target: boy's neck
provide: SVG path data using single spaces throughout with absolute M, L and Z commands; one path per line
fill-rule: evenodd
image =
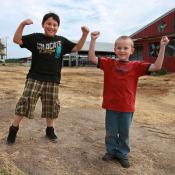
M 53 38 L 57 35 L 51 36 L 50 36 L 45 33 L 43 33 L 44 36 L 48 38 Z
M 124 59 L 116 58 L 117 61 L 122 62 L 129 62 L 129 59 Z

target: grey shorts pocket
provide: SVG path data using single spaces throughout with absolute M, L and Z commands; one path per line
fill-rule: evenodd
M 21 97 L 17 103 L 16 106 L 15 110 L 15 114 L 18 115 L 22 116 L 29 117 L 29 102 L 27 97 Z
M 54 105 L 53 118 L 57 118 L 60 111 L 60 104 L 59 100 L 56 100 L 55 104 Z

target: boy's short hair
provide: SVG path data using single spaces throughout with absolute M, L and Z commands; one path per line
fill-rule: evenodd
M 45 14 L 42 20 L 42 24 L 43 26 L 45 22 L 48 18 L 52 17 L 55 21 L 57 21 L 59 27 L 60 23 L 60 19 L 58 15 L 54 13 L 50 12 L 50 13 Z
M 123 36 L 118 37 L 115 42 L 115 48 L 116 46 L 118 41 L 124 39 L 122 40 L 127 40 L 127 39 L 131 41 L 131 46 L 134 47 L 134 42 L 132 38 L 128 36 L 123 35 Z

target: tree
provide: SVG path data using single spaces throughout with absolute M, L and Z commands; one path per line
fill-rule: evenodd
M 0 41 L 0 58 L 2 61 L 4 54 L 5 56 L 5 49 L 7 47 L 3 44 L 1 38 Z

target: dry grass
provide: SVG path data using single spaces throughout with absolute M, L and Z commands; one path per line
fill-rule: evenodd
M 7 156 L 5 156 L 0 153 L 0 175 L 24 175 L 24 174 L 21 170 L 17 168 L 15 164 L 9 161 L 6 157 Z

